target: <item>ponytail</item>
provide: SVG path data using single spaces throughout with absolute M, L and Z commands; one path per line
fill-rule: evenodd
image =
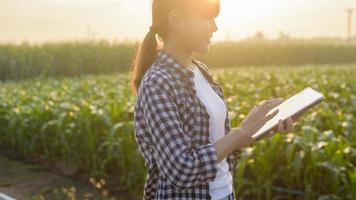
M 150 65 L 154 63 L 154 62 L 157 57 L 157 45 L 156 34 L 153 28 L 151 27 L 150 31 L 147 33 L 141 45 L 140 46 L 135 58 L 134 62 L 133 77 L 131 82 L 131 86 L 135 94 L 137 94 L 139 86 L 144 75 L 150 66 Z

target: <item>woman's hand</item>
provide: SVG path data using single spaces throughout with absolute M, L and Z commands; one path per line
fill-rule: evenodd
M 238 128 L 241 129 L 241 139 L 244 140 L 244 146 L 248 146 L 254 143 L 255 142 L 252 136 L 254 134 L 269 120 L 275 116 L 278 112 L 278 109 L 276 110 L 272 113 L 268 115 L 269 111 L 283 102 L 283 98 L 275 98 L 277 99 L 265 100 L 259 105 L 254 107 L 246 117 L 240 124 Z
M 292 117 L 290 117 L 288 118 L 287 119 L 283 121 L 284 120 L 279 120 L 278 125 L 267 134 L 267 138 L 272 136 L 277 132 L 284 134 L 293 132 L 293 125 L 294 127 Z

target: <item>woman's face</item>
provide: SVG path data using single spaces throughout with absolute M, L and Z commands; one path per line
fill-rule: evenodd
M 198 15 L 190 14 L 192 15 L 182 17 L 182 22 L 178 32 L 178 36 L 179 38 L 187 49 L 193 52 L 193 51 L 201 53 L 206 53 L 209 49 L 209 45 L 214 32 L 217 31 L 217 28 L 214 17 L 207 17 Z

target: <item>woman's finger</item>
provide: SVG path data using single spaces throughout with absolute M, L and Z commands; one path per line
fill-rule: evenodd
M 272 129 L 273 131 L 274 132 L 278 132 L 277 126 L 276 126 Z
M 279 110 L 280 109 L 276 109 L 275 111 L 265 117 L 266 121 L 270 120 L 271 119 L 276 115 L 278 114 Z
M 289 123 L 288 129 L 288 133 L 294 132 L 293 131 L 293 121 L 291 117 L 289 117 L 288 120 L 288 125 Z
M 283 131 L 283 121 L 280 119 L 278 123 L 277 130 L 277 131 L 282 133 Z
M 274 108 L 284 102 L 283 101 L 282 99 L 279 100 L 275 101 L 265 106 L 264 111 L 268 113 L 268 112 Z
M 264 104 L 264 106 L 275 102 L 283 100 L 283 98 L 273 98 L 275 99 L 263 100 L 260 104 L 260 106 L 263 106 Z
M 284 133 L 288 133 L 291 132 L 292 126 L 291 120 L 289 118 L 283 121 L 285 122 L 283 123 L 284 127 Z
M 265 100 L 261 102 L 263 103 L 260 103 L 257 107 L 256 111 L 259 112 L 261 110 L 263 110 L 263 112 L 267 112 L 265 111 L 265 107 L 269 105 L 275 103 L 284 101 L 283 100 L 283 98 L 274 98 L 276 99 Z
M 283 123 L 284 127 L 284 132 L 287 133 L 289 131 L 290 127 L 289 120 L 287 119 L 283 121 L 285 122 Z

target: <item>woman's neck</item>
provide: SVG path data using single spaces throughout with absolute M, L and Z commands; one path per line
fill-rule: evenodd
M 187 50 L 182 44 L 178 44 L 178 42 L 172 41 L 166 41 L 163 46 L 163 50 L 166 52 L 175 59 L 182 65 L 187 68 L 191 68 L 193 66 L 192 59 L 192 51 Z

